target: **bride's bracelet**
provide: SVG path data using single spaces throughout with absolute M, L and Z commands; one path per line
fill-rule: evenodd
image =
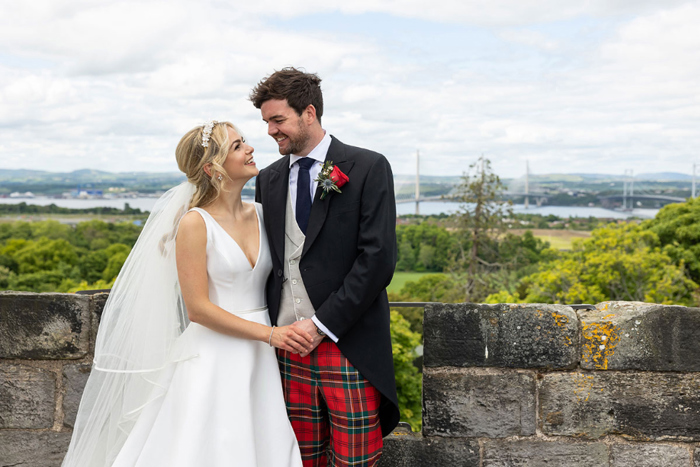
M 276 326 L 273 325 L 269 336 L 268 343 L 270 347 L 272 347 L 271 340 L 274 330 Z

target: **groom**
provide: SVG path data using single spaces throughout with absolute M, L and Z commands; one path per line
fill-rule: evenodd
M 399 414 L 394 375 L 390 334 L 390 317 L 386 288 L 392 277 L 396 261 L 395 212 L 393 178 L 389 162 L 378 153 L 344 144 L 322 129 L 323 101 L 319 76 L 292 68 L 284 68 L 259 82 L 249 97 L 268 126 L 268 133 L 277 143 L 283 157 L 261 171 L 256 179 L 256 201 L 262 203 L 274 268 L 267 283 L 267 301 L 272 322 L 279 326 L 293 324 L 313 334 L 315 349 L 308 355 L 277 351 L 288 412 L 299 443 L 305 466 L 373 466 L 381 457 L 382 439 L 398 424 Z M 319 174 L 337 186 L 337 190 L 316 181 Z M 322 169 L 332 162 L 334 169 L 329 178 Z

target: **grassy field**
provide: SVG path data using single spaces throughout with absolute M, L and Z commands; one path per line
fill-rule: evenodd
M 551 247 L 560 250 L 570 250 L 574 240 L 586 238 L 590 237 L 590 232 L 586 231 L 560 230 L 538 229 L 531 229 L 534 236 L 550 243 Z M 523 234 L 526 230 L 511 230 L 508 232 L 518 235 Z
M 394 292 L 398 293 L 405 283 L 411 281 L 416 281 L 424 275 L 432 273 L 418 272 L 398 272 L 398 271 L 394 273 L 392 281 L 387 289 L 388 292 Z

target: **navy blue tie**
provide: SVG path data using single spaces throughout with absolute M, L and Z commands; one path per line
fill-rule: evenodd
M 309 170 L 316 160 L 304 157 L 300 159 L 296 162 L 299 167 L 297 182 L 296 213 L 296 220 L 302 232 L 306 235 L 312 203 L 310 192 L 311 187 Z

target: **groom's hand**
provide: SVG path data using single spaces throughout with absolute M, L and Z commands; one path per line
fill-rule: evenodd
M 312 336 L 311 348 L 304 352 L 300 353 L 300 357 L 305 357 L 311 353 L 320 343 L 323 340 L 324 336 L 318 334 L 315 323 L 310 319 L 303 319 L 291 324 L 291 327 L 299 329 L 305 331 Z

